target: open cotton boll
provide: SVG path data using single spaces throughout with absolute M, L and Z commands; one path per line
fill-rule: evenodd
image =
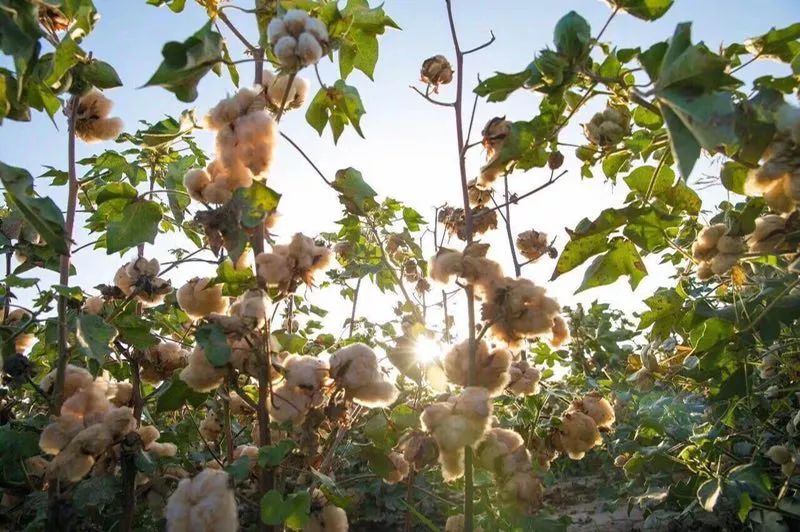
M 465 528 L 465 519 L 463 514 L 459 514 L 448 517 L 446 522 L 444 532 L 464 532 Z M 473 527 L 474 532 L 484 532 L 484 529 L 481 527 Z
M 593 391 L 587 394 L 582 400 L 573 401 L 570 410 L 582 412 L 592 418 L 599 429 L 610 429 L 615 421 L 615 414 L 613 406 L 599 392 Z
M 545 295 L 545 289 L 524 278 L 515 279 L 507 277 L 494 283 L 490 288 L 486 301 L 482 306 L 482 318 L 492 323 L 489 331 L 496 338 L 513 346 L 525 339 L 551 334 L 553 345 L 564 340 L 566 323 L 555 323 L 560 311 L 560 306 L 556 300 Z
M 568 325 L 562 316 L 558 315 L 553 318 L 553 324 L 550 333 L 550 339 L 549 341 L 550 345 L 557 348 L 561 346 L 570 339 L 570 333 Z
M 53 455 L 57 454 L 68 445 L 71 440 L 84 428 L 83 420 L 80 417 L 71 415 L 62 415 L 57 417 L 49 424 L 44 428 L 40 435 L 39 446 L 44 453 Z
M 91 470 L 95 462 L 94 456 L 74 451 L 60 453 L 50 462 L 47 473 L 47 478 L 63 482 L 77 482 L 84 478 Z
M 310 83 L 305 79 L 295 76 L 290 87 L 288 84 L 290 75 L 283 74 L 276 77 L 272 81 L 265 85 L 270 106 L 275 109 L 280 109 L 281 105 L 285 102 L 284 110 L 300 108 L 303 105 L 308 95 L 310 87 Z
M 405 479 L 409 472 L 410 467 L 403 454 L 393 451 L 388 454 L 388 457 L 393 466 L 393 470 L 383 477 L 383 480 L 388 484 L 395 484 Z
M 105 140 L 112 140 L 118 137 L 122 130 L 123 124 L 120 118 L 107 118 L 113 105 L 113 103 L 97 89 L 93 89 L 78 99 L 77 107 L 75 111 L 75 135 L 86 142 L 95 142 Z
M 279 423 L 291 422 L 296 425 L 301 424 L 309 410 L 311 403 L 311 398 L 299 389 L 283 384 L 273 388 L 273 395 L 272 400 L 267 403 L 271 418 Z
M 558 434 L 558 442 L 562 450 L 573 460 L 579 460 L 583 458 L 586 452 L 603 441 L 602 440 L 595 421 L 589 416 L 579 411 L 568 411 L 561 418 L 561 424 Z
M 109 387 L 108 397 L 113 405 L 118 407 L 125 406 L 131 403 L 133 396 L 133 385 L 128 382 L 112 382 Z
M 213 442 L 217 441 L 222 434 L 223 428 L 222 424 L 217 414 L 213 410 L 209 410 L 205 418 L 201 422 L 199 426 L 199 431 L 201 435 L 206 441 Z
M 234 462 L 244 456 L 248 457 L 251 469 L 255 469 L 255 468 L 258 463 L 259 447 L 252 445 L 239 445 L 234 449 L 233 456 Z
M 230 486 L 229 477 L 226 472 L 207 468 L 191 479 L 182 479 L 168 501 L 165 511 L 168 532 L 236 532 L 239 526 L 238 519 L 238 513 L 234 493 Z
M 747 241 L 750 252 L 759 253 L 774 253 L 787 252 L 790 248 L 785 245 L 785 238 L 787 234 L 787 222 L 785 218 L 779 215 L 769 214 L 756 219 L 754 232 L 748 236 Z
M 240 297 L 230 308 L 230 314 L 244 320 L 255 328 L 259 328 L 263 327 L 266 321 L 269 304 L 269 300 L 265 291 L 258 289 L 251 289 L 244 293 Z
M 189 356 L 189 352 L 176 342 L 168 341 L 163 341 L 158 344 L 150 348 L 144 353 L 144 357 L 141 362 L 141 376 L 143 381 L 149 383 L 156 383 L 170 379 L 175 370 L 185 367 L 188 363 Z
M 93 315 L 100 315 L 102 312 L 104 304 L 104 298 L 97 296 L 91 296 L 84 301 L 82 308 L 83 312 Z
M 502 484 L 500 491 L 500 497 L 505 503 L 515 507 L 523 513 L 529 515 L 533 514 L 540 509 L 542 505 L 543 489 L 541 482 L 531 471 L 523 471 L 515 474 L 507 481 Z
M 177 446 L 173 443 L 166 442 L 164 443 L 158 442 L 154 442 L 147 448 L 147 452 L 152 454 L 158 457 L 172 457 L 176 456 L 177 452 Z
M 476 464 L 485 469 L 495 472 L 501 470 L 503 463 L 503 459 L 524 445 L 524 440 L 519 434 L 511 430 L 500 428 L 492 428 L 487 431 L 476 452 Z
M 474 385 L 486 388 L 492 396 L 497 396 L 502 392 L 509 380 L 509 369 L 513 356 L 508 349 L 495 349 L 490 351 L 487 342 L 479 341 L 476 346 L 475 360 L 476 364 Z M 451 383 L 467 387 L 469 382 L 470 357 L 468 340 L 453 347 L 445 356 L 444 364 L 447 378 Z
M 108 429 L 113 440 L 117 440 L 132 430 L 136 421 L 133 415 L 133 410 L 129 407 L 113 408 L 106 413 L 102 420 L 103 425 Z
M 81 430 L 73 439 L 67 447 L 66 452 L 72 448 L 82 453 L 97 456 L 107 449 L 113 442 L 112 436 L 109 430 L 104 424 L 99 423 Z
M 64 401 L 61 411 L 62 415 L 66 414 L 76 416 L 82 418 L 85 424 L 98 423 L 113 406 L 108 399 L 108 381 L 101 377 L 97 377 L 89 386 L 82 388 L 76 393 Z
M 305 355 L 290 354 L 284 362 L 286 385 L 300 389 L 308 394 L 312 394 L 318 391 L 324 384 L 328 376 L 329 368 L 327 362 L 317 357 Z
M 189 356 L 188 365 L 181 370 L 180 377 L 189 387 L 196 391 L 203 392 L 211 391 L 221 385 L 225 377 L 225 368 L 216 368 L 208 361 L 204 351 L 200 346 L 196 346 Z
M 445 482 L 452 482 L 462 477 L 465 471 L 464 458 L 464 448 L 459 448 L 452 451 L 447 451 L 441 450 L 439 456 L 439 463 L 441 467 L 442 477 Z
M 539 389 L 539 383 L 541 376 L 539 370 L 532 366 L 525 360 L 520 360 L 512 364 L 509 370 L 509 382 L 507 389 L 511 392 L 518 395 L 534 395 L 538 393 Z
M 65 367 L 65 379 L 62 391 L 62 398 L 67 399 L 73 395 L 79 390 L 90 385 L 94 379 L 89 371 L 84 368 L 70 364 Z M 54 369 L 41 379 L 39 386 L 46 395 L 52 393 L 55 383 L 57 371 Z
M 419 432 L 414 432 L 400 444 L 405 459 L 415 471 L 421 471 L 438 460 L 438 447 L 433 437 Z
M 149 445 L 156 441 L 160 435 L 160 431 L 154 426 L 150 425 L 140 427 L 137 431 L 142 441 L 142 445 L 145 450 L 147 449 Z
M 205 201 L 204 190 L 211 184 L 212 180 L 209 174 L 204 168 L 190 169 L 184 176 L 183 183 L 191 198 L 197 201 Z
M 217 105 L 210 109 L 205 118 L 205 123 L 208 128 L 214 130 L 220 130 L 232 123 L 238 118 L 246 113 L 259 94 L 259 91 L 246 87 L 240 89 L 233 95 L 220 101 Z
M 395 401 L 399 393 L 392 383 L 385 380 L 379 369 L 377 357 L 372 349 L 364 344 L 356 343 L 343 348 L 335 352 L 330 359 L 330 375 L 335 380 L 337 385 L 344 388 L 348 396 L 358 403 L 371 408 L 386 406 Z
M 274 245 L 271 253 L 262 253 L 256 256 L 257 274 L 262 281 L 269 285 L 278 287 L 282 290 L 292 290 L 296 287 L 296 283 L 303 282 L 309 286 L 313 286 L 315 273 L 322 270 L 330 263 L 331 251 L 326 247 L 316 245 L 314 240 L 300 233 L 296 233 L 289 245 Z
M 176 296 L 179 305 L 192 319 L 199 319 L 213 313 L 223 314 L 228 307 L 228 298 L 222 295 L 223 288 L 222 284 L 210 284 L 212 279 L 204 277 L 195 277 L 182 286 L 177 292 Z
M 312 511 L 308 521 L 302 530 L 304 532 L 348 532 L 349 526 L 346 513 L 343 509 L 328 503 L 319 490 L 315 490 L 312 494 Z

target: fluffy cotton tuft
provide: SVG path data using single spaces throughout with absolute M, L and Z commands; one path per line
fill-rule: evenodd
M 522 255 L 533 263 L 546 254 L 552 257 L 556 254 L 555 249 L 550 246 L 547 234 L 533 230 L 529 230 L 518 234 L 516 241 L 517 248 Z
M 294 70 L 317 63 L 327 49 L 329 35 L 325 24 L 320 20 L 314 17 L 310 17 L 305 11 L 298 9 L 291 9 L 282 17 L 275 17 L 268 26 L 268 36 L 275 55 L 284 69 Z
M 143 306 L 149 307 L 161 304 L 166 294 L 170 293 L 172 289 L 170 282 L 159 277 L 160 265 L 156 259 L 149 260 L 143 257 L 137 257 L 120 267 L 115 274 L 114 283 L 126 296 L 135 296 Z
M 298 232 L 292 239 L 289 245 L 274 245 L 271 253 L 261 253 L 256 258 L 257 271 L 259 278 L 269 285 L 276 286 L 282 290 L 292 291 L 301 281 L 309 286 L 313 285 L 315 273 L 324 269 L 329 264 L 331 252 L 327 247 L 317 245 L 312 239 Z
M 299 388 L 308 394 L 312 395 L 318 392 L 326 382 L 328 376 L 329 368 L 327 363 L 321 359 L 313 356 L 290 354 L 284 361 L 286 384 L 293 387 Z
M 265 73 L 264 86 L 267 106 L 272 110 L 276 112 L 281 109 L 282 103 L 284 111 L 299 108 L 305 103 L 310 89 L 310 83 L 305 79 L 295 76 L 289 87 L 289 75 L 283 74 L 276 76 L 269 73 Z
M 747 241 L 749 251 L 754 253 L 773 254 L 791 252 L 791 247 L 786 244 L 785 239 L 788 232 L 787 227 L 787 220 L 782 216 L 774 214 L 769 214 L 756 219 L 754 232 L 748 236 Z
M 587 415 L 593 419 L 599 429 L 610 429 L 615 421 L 615 414 L 613 406 L 598 392 L 594 391 L 589 393 L 582 399 L 573 402 L 569 411 L 578 411 Z
M 104 304 L 104 298 L 97 296 L 91 296 L 85 300 L 82 309 L 85 313 L 93 315 L 100 315 L 102 312 Z
M 235 532 L 238 528 L 238 513 L 234 493 L 230 486 L 229 476 L 225 472 L 206 468 L 193 478 L 181 480 L 176 489 L 169 498 L 165 512 L 168 532 Z
M 75 133 L 77 137 L 86 142 L 95 142 L 116 139 L 122 131 L 123 127 L 122 119 L 116 117 L 108 118 L 113 103 L 97 89 L 93 89 L 78 100 L 77 107 L 75 111 Z
M 539 370 L 532 366 L 525 360 L 520 360 L 512 364 L 509 370 L 510 379 L 507 389 L 514 394 L 519 395 L 534 395 L 538 393 L 539 389 L 539 383 L 541 376 Z
M 200 346 L 196 346 L 190 355 L 188 361 L 188 365 L 181 370 L 180 377 L 189 387 L 198 392 L 208 392 L 218 387 L 224 380 L 226 373 L 225 368 L 215 368 L 208 360 L 204 351 Z
M 169 341 L 163 341 L 144 352 L 144 356 L 141 362 L 141 376 L 143 381 L 153 384 L 170 379 L 176 370 L 186 367 L 190 356 L 189 351 L 185 349 L 178 343 Z
M 490 350 L 488 344 L 484 341 L 479 341 L 476 345 L 475 362 L 476 360 L 475 380 L 472 384 L 486 388 L 492 396 L 500 395 L 510 379 L 509 370 L 513 357 L 512 353 L 507 349 L 501 348 Z M 469 342 L 468 340 L 454 346 L 445 356 L 444 361 L 445 372 L 448 382 L 466 387 L 469 383 L 470 356 L 469 349 Z
M 199 319 L 213 313 L 223 314 L 228 308 L 228 298 L 222 295 L 223 286 L 220 284 L 210 284 L 212 279 L 203 277 L 195 277 L 189 281 L 178 290 L 176 295 L 179 306 L 193 319 Z
M 393 451 L 388 454 L 388 457 L 393 466 L 393 470 L 386 475 L 383 480 L 388 484 L 396 484 L 406 478 L 410 469 L 410 464 L 406 460 L 403 454 Z
M 485 258 L 488 248 L 487 244 L 472 243 L 465 247 L 464 252 L 443 248 L 431 260 L 431 266 L 430 275 L 433 280 L 445 284 L 449 284 L 453 278 L 459 278 L 469 284 L 473 284 L 482 293 L 486 292 L 503 277 L 500 265 L 492 260 Z
M 223 427 L 218 415 L 213 410 L 209 410 L 199 426 L 200 435 L 208 442 L 216 442 L 221 436 L 223 431 Z
M 352 398 L 355 402 L 371 408 L 388 406 L 396 400 L 399 392 L 391 382 L 386 381 L 379 369 L 377 357 L 372 349 L 364 344 L 356 343 L 343 348 L 335 352 L 330 359 L 330 374 L 338 386 L 344 388 L 348 396 Z
M 573 460 L 579 460 L 583 458 L 586 452 L 602 442 L 598 428 L 593 418 L 579 411 L 568 411 L 561 418 L 561 425 L 557 434 L 557 449 L 564 452 Z
M 309 520 L 303 529 L 303 532 L 347 532 L 349 528 L 346 512 L 342 509 L 329 503 L 320 490 L 312 490 L 312 501 L 311 505 L 312 511 Z
M 702 230 L 693 244 L 692 249 L 693 257 L 699 261 L 697 273 L 699 279 L 706 280 L 715 274 L 722 275 L 728 271 L 736 264 L 746 248 L 745 241 L 741 238 L 727 235 L 728 230 L 725 224 L 716 224 Z

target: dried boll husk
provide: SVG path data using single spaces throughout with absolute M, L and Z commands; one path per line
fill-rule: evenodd
M 518 395 L 534 395 L 538 393 L 539 389 L 539 383 L 541 376 L 539 370 L 532 366 L 525 360 L 521 360 L 513 363 L 509 369 L 509 382 L 507 388 L 511 393 Z
M 165 512 L 168 532 L 236 532 L 239 526 L 237 508 L 233 490 L 231 489 L 229 476 L 225 472 L 207 468 L 191 479 L 186 478 L 180 481 L 177 488 L 169 498 Z
M 518 234 L 516 241 L 517 248 L 523 256 L 533 263 L 546 254 L 552 257 L 556 251 L 549 244 L 547 234 L 533 230 L 529 230 Z
M 624 137 L 630 133 L 630 115 L 626 109 L 620 108 L 608 107 L 603 112 L 595 114 L 588 124 L 584 124 L 584 132 L 588 140 L 597 146 L 606 147 L 610 147 L 615 145 L 622 141 Z
M 478 183 L 477 179 L 474 179 L 468 182 L 468 195 L 470 206 L 474 208 L 484 207 L 492 200 L 492 192 L 491 188 L 485 188 Z
M 402 441 L 399 447 L 402 451 L 405 459 L 415 471 L 421 471 L 437 461 L 439 453 L 438 447 L 434 438 L 421 432 L 415 431 Z
M 452 67 L 447 58 L 442 55 L 435 55 L 425 60 L 422 65 L 420 73 L 420 77 L 421 81 L 433 87 L 433 92 L 438 93 L 439 86 L 449 84 L 452 80 L 454 74 Z
M 491 396 L 500 395 L 509 381 L 509 370 L 513 357 L 512 353 L 508 349 L 500 348 L 491 350 L 485 341 L 481 341 L 476 344 L 475 359 L 476 363 L 475 380 L 472 384 L 486 388 Z M 448 382 L 466 387 L 469 383 L 470 356 L 469 341 L 465 341 L 454 346 L 445 356 L 444 362 L 445 372 Z
M 578 411 L 587 415 L 593 419 L 599 429 L 609 430 L 615 421 L 615 414 L 613 406 L 597 391 L 591 391 L 583 399 L 574 401 L 571 405 L 568 411 Z
M 188 314 L 190 318 L 199 319 L 214 313 L 222 314 L 228 309 L 228 298 L 222 295 L 223 286 L 220 284 L 211 284 L 212 279 L 205 277 L 195 277 L 189 281 L 177 291 L 176 296 L 178 303 L 182 310 Z
M 446 229 L 451 235 L 455 235 L 461 240 L 467 241 L 467 231 L 465 213 L 463 208 L 446 207 L 439 210 L 437 217 L 440 223 L 444 224 Z M 472 235 L 483 234 L 498 227 L 498 218 L 496 209 L 485 207 L 472 208 Z
M 122 119 L 116 117 L 108 118 L 113 103 L 97 89 L 93 89 L 79 98 L 75 112 L 75 133 L 77 137 L 86 142 L 95 142 L 116 139 L 123 129 Z

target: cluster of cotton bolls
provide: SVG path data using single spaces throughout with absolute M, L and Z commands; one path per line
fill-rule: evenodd
M 323 388 L 328 385 L 329 366 L 323 359 L 313 356 L 290 354 L 283 360 L 284 376 L 284 382 L 273 388 L 273 397 L 268 406 L 272 419 L 280 423 L 290 422 L 296 425 L 302 423 L 309 411 L 313 408 L 321 406 L 324 400 Z
M 589 122 L 584 125 L 584 131 L 587 138 L 594 144 L 601 147 L 609 147 L 618 144 L 626 136 L 630 133 L 630 115 L 626 108 L 616 108 L 608 106 L 604 111 L 595 114 Z
M 738 261 L 746 249 L 746 245 L 743 238 L 729 235 L 727 225 L 719 223 L 706 228 L 701 231 L 692 247 L 692 256 L 699 261 L 697 272 L 698 278 L 702 280 L 708 279 L 714 275 L 722 275 L 731 269 Z
M 790 477 L 794 474 L 800 462 L 800 456 L 795 451 L 794 453 L 785 445 L 775 445 L 770 447 L 765 454 L 772 462 L 780 466 L 782 472 L 785 476 Z
M 273 52 L 284 69 L 294 71 L 304 67 L 316 64 L 327 50 L 329 37 L 326 25 L 319 19 L 308 15 L 305 11 L 298 9 L 290 9 L 281 17 L 272 18 L 268 26 L 268 35 Z
M 314 280 L 315 273 L 322 270 L 330 263 L 331 251 L 326 247 L 317 245 L 313 239 L 297 232 L 288 245 L 274 245 L 271 252 L 258 254 L 255 258 L 258 276 L 266 285 L 277 286 L 280 290 L 291 292 L 301 282 L 311 286 Z
M 154 426 L 150 425 L 140 427 L 137 431 L 141 439 L 143 449 L 153 455 L 161 457 L 171 457 L 176 455 L 177 451 L 177 446 L 173 443 L 166 442 L 164 443 L 156 441 L 161 437 L 160 431 Z
M 472 386 L 463 389 L 460 395 L 450 396 L 446 401 L 429 404 L 424 408 L 421 418 L 422 427 L 434 437 L 439 449 L 439 459 L 444 480 L 448 482 L 460 478 L 464 473 L 464 452 L 466 446 L 473 446 L 480 442 L 491 423 L 492 405 L 488 389 Z
M 0 321 L 4 325 L 13 329 L 18 329 L 25 328 L 33 322 L 32 315 L 27 311 L 23 309 L 11 309 L 6 317 L 5 312 L 5 308 L 0 308 Z M 36 338 L 33 334 L 26 332 L 15 331 L 14 346 L 16 353 L 23 353 L 35 343 Z
M 485 188 L 491 187 L 495 180 L 507 170 L 507 162 L 500 157 L 504 144 L 512 129 L 512 123 L 503 117 L 495 117 L 488 122 L 482 131 L 482 143 L 485 149 L 487 158 L 487 162 L 481 169 L 477 184 Z
M 165 514 L 167 522 L 167 531 L 172 532 L 212 531 L 221 532 L 236 532 L 239 527 L 237 507 L 229 476 L 226 472 L 206 468 L 194 477 L 182 479 L 168 501 Z
M 69 364 L 66 369 L 63 393 L 64 401 L 59 416 L 55 417 L 40 435 L 39 446 L 43 452 L 55 456 L 47 467 L 47 478 L 64 482 L 77 482 L 87 475 L 95 464 L 95 460 L 133 428 L 134 424 L 133 412 L 128 406 L 121 406 L 131 401 L 132 389 L 127 383 L 113 383 L 104 377 L 93 378 L 87 370 Z M 48 394 L 54 386 L 57 374 L 53 371 L 44 377 L 40 383 L 40 388 Z
M 178 343 L 170 341 L 162 341 L 155 345 L 144 351 L 144 355 L 140 361 L 141 377 L 144 382 L 155 384 L 165 380 L 169 380 L 175 371 L 186 366 L 188 362 L 189 352 Z
M 444 225 L 446 229 L 451 235 L 455 235 L 462 240 L 467 240 L 467 232 L 465 212 L 463 208 L 445 207 L 439 210 L 437 217 L 438 221 Z M 472 234 L 483 234 L 498 227 L 498 219 L 497 210 L 484 206 L 472 209 Z
M 155 259 L 148 260 L 143 257 L 137 257 L 118 269 L 114 278 L 114 284 L 126 296 L 135 296 L 137 300 L 147 307 L 159 305 L 163 302 L 165 295 L 172 291 L 171 282 L 158 277 L 160 266 L 159 262 Z
M 523 359 L 512 363 L 509 369 L 509 380 L 507 388 L 511 393 L 519 395 L 534 395 L 538 393 L 541 376 L 539 370 L 529 364 L 528 361 Z
M 224 99 L 211 109 L 206 117 L 206 126 L 211 130 L 216 131 L 216 158 L 204 169 L 192 169 L 184 176 L 184 184 L 193 199 L 207 203 L 220 204 L 228 202 L 236 189 L 249 187 L 255 179 L 264 179 L 274 158 L 275 147 L 277 138 L 277 124 L 265 108 L 266 104 L 262 89 L 242 88 L 234 95 Z
M 552 438 L 556 450 L 567 454 L 571 459 L 578 460 L 583 458 L 588 451 L 603 442 L 599 432 L 610 430 L 615 420 L 615 416 L 613 406 L 597 392 L 590 392 L 581 400 L 574 401 L 567 411 L 561 416 L 559 428 Z
M 122 131 L 123 125 L 122 120 L 117 117 L 108 118 L 113 102 L 96 89 L 92 90 L 80 97 L 77 103 L 77 107 L 74 111 L 75 115 L 75 133 L 77 137 L 86 142 L 92 142 L 116 139 Z
M 477 341 L 475 352 L 475 378 L 471 384 L 485 388 L 493 398 L 503 392 L 510 379 L 509 369 L 512 363 L 513 355 L 510 350 L 503 348 L 491 349 L 485 341 Z M 444 360 L 445 374 L 449 382 L 462 386 L 468 386 L 470 382 L 470 351 L 469 340 L 456 345 L 446 353 Z
M 376 354 L 369 346 L 359 343 L 355 343 L 338 350 L 330 357 L 330 376 L 334 379 L 336 386 L 344 389 L 348 398 L 359 404 L 370 408 L 387 406 L 397 399 L 399 392 L 391 382 L 386 379 L 379 366 Z
M 176 293 L 177 302 L 183 311 L 191 318 L 196 320 L 212 314 L 221 314 L 227 311 L 229 303 L 228 298 L 222 295 L 223 284 L 212 284 L 211 278 L 201 277 L 195 277 L 182 286 Z
M 517 250 L 527 259 L 532 262 L 537 260 L 546 254 L 553 258 L 556 256 L 556 250 L 549 244 L 547 234 L 534 230 L 529 230 L 518 234 L 516 241 Z
M 502 428 L 492 428 L 487 431 L 483 440 L 476 450 L 476 465 L 491 472 L 495 477 L 497 481 L 501 498 L 506 503 L 519 509 L 525 513 L 531 514 L 535 512 L 541 507 L 543 491 L 541 482 L 533 471 L 531 454 L 525 446 L 523 438 L 516 432 Z
M 778 132 L 770 146 L 766 150 L 763 157 L 764 161 L 759 168 L 750 173 L 745 183 L 745 191 L 747 195 L 762 196 L 772 210 L 781 213 L 787 213 L 795 210 L 800 199 L 800 110 L 785 103 L 778 111 L 776 124 Z
M 431 277 L 439 282 L 448 283 L 455 276 L 475 286 L 484 301 L 482 308 L 482 316 L 490 325 L 490 330 L 494 337 L 511 345 L 515 345 L 524 339 L 533 338 L 543 335 L 550 335 L 553 346 L 560 346 L 569 338 L 569 332 L 566 323 L 560 315 L 560 305 L 553 299 L 547 296 L 545 289 L 526 279 L 503 277 L 501 268 L 497 263 L 485 258 L 488 247 L 484 244 L 472 244 L 462 252 L 444 249 L 431 260 Z

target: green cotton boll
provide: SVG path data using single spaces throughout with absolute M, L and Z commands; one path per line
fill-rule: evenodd
M 567 60 L 558 53 L 548 50 L 543 50 L 535 62 L 536 66 L 541 73 L 542 79 L 546 85 L 553 87 L 561 85 L 565 77 L 565 72 L 569 66 Z
M 591 38 L 591 28 L 588 22 L 581 16 L 573 11 L 571 11 L 559 20 L 555 27 L 554 34 L 554 41 L 557 51 L 561 54 L 572 60 L 579 58 L 586 53 L 589 49 Z

